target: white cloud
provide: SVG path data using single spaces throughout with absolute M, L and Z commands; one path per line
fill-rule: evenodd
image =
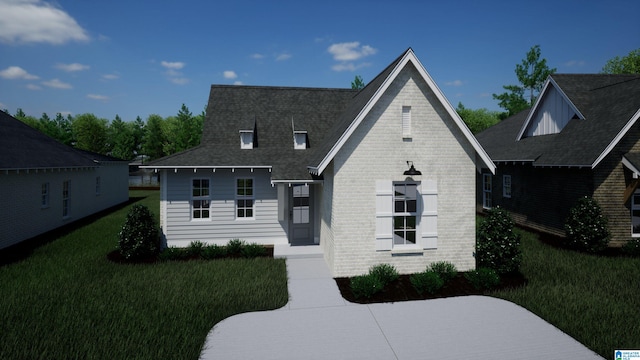
M 164 67 L 171 70 L 179 70 L 183 68 L 186 64 L 183 62 L 172 62 L 162 61 L 161 64 Z
M 5 110 L 3 109 L 7 109 L 7 106 L 3 103 L 0 102 L 0 111 Z
M 41 90 L 42 90 L 42 87 L 39 86 L 34 84 L 27 84 L 26 87 L 27 89 L 36 91 Z
M 568 67 L 580 67 L 585 65 L 585 61 L 581 60 L 573 60 L 566 62 L 564 65 Z
M 445 81 L 445 85 L 448 86 L 458 87 L 463 85 L 463 81 L 459 80 L 452 80 L 454 81 L 446 82 Z
M 223 77 L 226 79 L 236 79 L 238 77 L 235 71 L 229 70 L 223 72 Z
M 38 76 L 30 74 L 25 70 L 20 67 L 16 66 L 11 66 L 6 69 L 0 71 L 0 77 L 7 79 L 18 79 L 31 80 L 38 79 Z
M 49 87 L 59 89 L 71 89 L 72 85 L 63 82 L 56 78 L 57 79 L 51 79 L 53 80 L 43 82 L 42 84 Z
M 7 43 L 48 43 L 57 45 L 72 41 L 89 41 L 88 32 L 80 26 L 73 17 L 63 10 L 46 1 L 40 0 L 5 0 L 0 2 L 0 42 Z
M 358 64 L 343 62 L 332 66 L 332 70 L 339 72 L 344 71 L 354 71 L 361 68 L 370 66 L 372 64 L 370 63 L 362 63 Z
M 109 97 L 104 95 L 93 94 L 89 94 L 88 93 L 87 98 L 95 100 L 104 101 L 110 100 L 109 99 Z
M 86 65 L 78 63 L 64 64 L 60 63 L 55 65 L 55 68 L 62 70 L 66 72 L 74 72 L 87 70 L 91 67 L 88 65 Z
M 249 56 L 253 59 L 259 60 L 264 58 L 265 56 L 263 54 L 257 53 L 255 53 Z
M 107 80 L 115 80 L 119 78 L 120 76 L 116 74 L 104 74 L 103 76 L 102 74 L 102 79 Z
M 169 81 L 175 84 L 180 85 L 184 85 L 188 83 L 189 79 L 183 76 L 183 75 L 179 70 L 183 69 L 187 65 L 183 62 L 173 62 L 161 61 L 161 65 L 167 69 L 165 73 L 168 77 Z
M 282 61 L 290 59 L 292 56 L 292 55 L 287 53 L 283 53 L 281 54 L 276 56 L 276 61 Z
M 234 85 L 243 85 L 243 82 L 241 81 L 236 81 L 235 80 Z
M 329 46 L 328 50 L 333 56 L 334 60 L 339 61 L 353 61 L 358 60 L 364 57 L 377 53 L 377 49 L 374 48 L 368 45 L 361 46 L 359 42 L 354 42 L 339 43 Z
M 170 78 L 170 81 L 175 84 L 180 85 L 184 85 L 188 83 L 189 81 L 189 79 L 182 77 L 174 77 Z

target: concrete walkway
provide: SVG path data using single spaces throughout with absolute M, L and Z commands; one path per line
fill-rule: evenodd
M 240 314 L 226 319 L 216 325 L 208 335 L 200 359 L 564 359 L 603 359 L 572 338 L 527 310 L 508 301 L 482 296 L 470 296 L 430 300 L 364 305 L 349 303 L 342 298 L 323 258 L 288 258 L 287 263 L 290 302 L 279 310 Z

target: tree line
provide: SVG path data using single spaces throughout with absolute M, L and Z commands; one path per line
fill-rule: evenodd
M 64 116 L 58 112 L 53 120 L 44 112 L 39 119 L 32 116 L 26 115 L 22 109 L 18 109 L 13 117 L 66 145 L 72 146 L 76 148 L 114 157 L 125 160 L 131 160 L 140 155 L 145 155 L 152 160 L 188 149 L 199 144 L 205 115 L 204 112 L 194 116 L 183 103 L 176 116 L 163 117 L 156 114 L 150 114 L 144 122 L 139 116 L 134 121 L 128 122 L 122 120 L 118 114 L 112 121 L 98 117 L 91 113 L 86 113 L 74 116 L 70 115 Z
M 130 161 L 139 155 L 145 155 L 152 160 L 188 149 L 199 144 L 205 115 L 204 111 L 194 116 L 183 103 L 176 116 L 163 117 L 156 114 L 149 115 L 144 122 L 139 116 L 132 122 L 123 121 L 117 114 L 112 121 L 87 113 L 74 116 L 58 114 L 52 119 L 44 112 L 39 119 L 25 114 L 22 109 L 18 109 L 14 117 L 66 145 Z M 528 52 L 520 64 L 516 64 L 515 71 L 519 84 L 502 86 L 507 91 L 501 94 L 493 94 L 493 98 L 499 101 L 498 105 L 506 111 L 491 111 L 485 108 L 477 109 L 466 108 L 461 102 L 457 105 L 456 111 L 474 134 L 478 133 L 508 117 L 533 106 L 548 76 L 555 73 L 556 69 L 547 67 L 546 59 L 541 58 L 541 50 L 539 45 L 535 45 Z M 601 72 L 607 74 L 640 74 L 640 48 L 622 57 L 617 56 L 607 61 Z M 361 89 L 366 87 L 362 77 L 358 75 L 351 84 L 352 89 Z

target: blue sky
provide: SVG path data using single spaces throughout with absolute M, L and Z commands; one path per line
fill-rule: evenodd
M 347 88 L 357 74 L 368 82 L 410 46 L 454 107 L 460 101 L 467 107 L 500 110 L 490 94 L 503 92 L 502 85 L 518 83 L 513 70 L 533 45 L 539 44 L 550 67 L 556 67 L 559 73 L 597 73 L 609 58 L 626 55 L 640 46 L 640 0 L 583 1 L 332 1 L 250 1 L 126 0 L 93 1 L 79 0 L 0 0 L 0 107 L 14 113 L 19 108 L 38 118 L 44 111 L 53 117 L 58 112 L 75 115 L 88 112 L 111 121 L 117 113 L 126 122 L 155 113 L 164 117 L 176 114 L 184 102 L 195 115 L 205 109 L 211 84 L 228 84 Z

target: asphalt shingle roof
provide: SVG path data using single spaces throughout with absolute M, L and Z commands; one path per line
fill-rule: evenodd
M 61 143 L 5 113 L 0 110 L 0 169 L 4 170 L 23 169 L 39 169 L 79 167 L 95 167 L 99 165 L 94 161 L 115 161 L 120 160 L 111 157 L 75 149 Z
M 586 119 L 572 119 L 559 134 L 526 137 L 516 142 L 517 136 L 525 122 L 530 110 L 523 111 L 478 134 L 477 139 L 494 161 L 533 161 L 535 165 L 556 166 L 592 166 L 612 141 L 619 134 L 640 108 L 640 75 L 568 74 L 553 74 L 552 78 Z
M 327 134 L 334 126 L 342 113 L 358 91 L 350 89 L 338 89 L 212 85 L 200 145 L 189 150 L 154 161 L 148 166 L 186 166 L 190 167 L 207 166 L 229 167 L 252 166 L 272 166 L 272 179 L 277 180 L 308 180 L 313 179 L 306 168 L 314 153 L 326 140 Z M 240 130 L 253 130 L 255 125 L 256 138 L 253 149 L 240 149 Z M 294 129 L 307 131 L 308 148 L 303 150 L 294 150 L 293 133 Z

